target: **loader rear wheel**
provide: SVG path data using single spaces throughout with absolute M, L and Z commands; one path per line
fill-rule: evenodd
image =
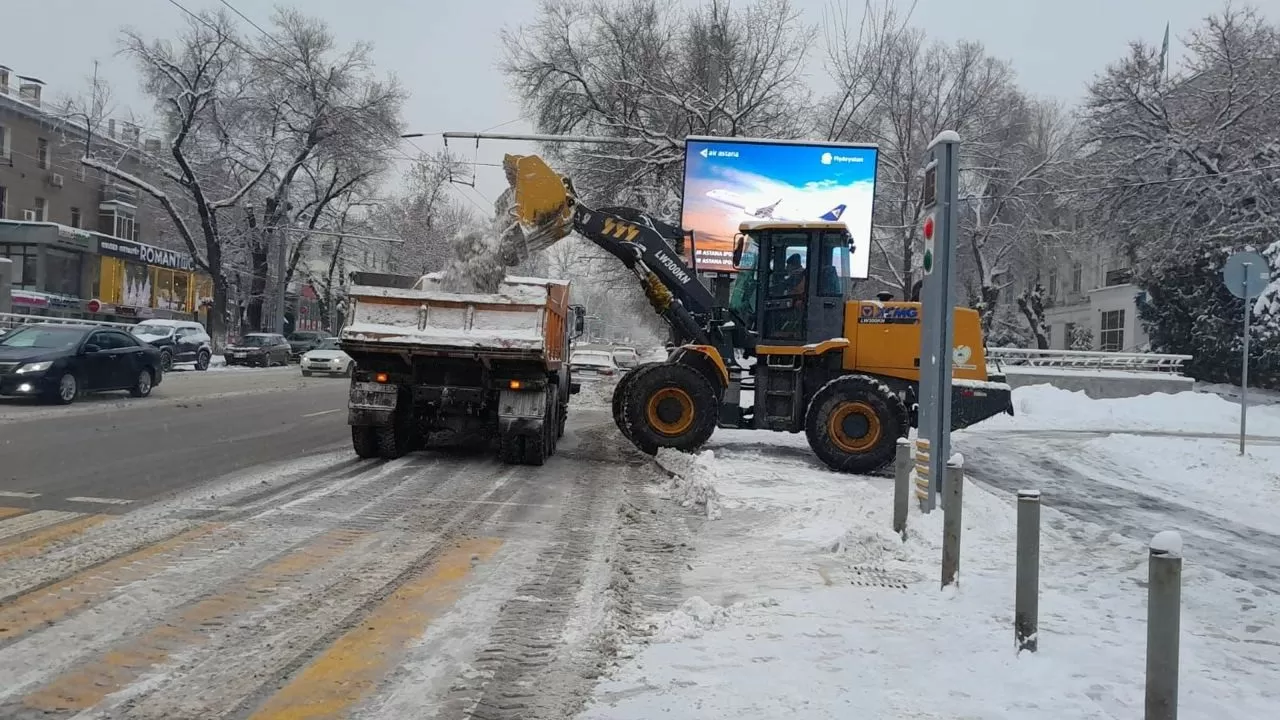
M 810 402 L 806 417 L 806 433 L 810 446 L 822 461 L 836 471 L 852 473 L 869 473 L 880 469 L 894 459 L 898 437 L 907 437 L 909 430 L 908 413 L 903 403 L 887 386 L 871 377 L 852 375 L 832 380 L 819 389 Z
M 688 366 L 660 362 L 653 367 L 633 371 L 634 376 L 623 394 L 621 412 L 625 427 L 623 434 L 643 452 L 654 455 L 661 446 L 689 452 L 700 447 L 714 433 L 718 413 L 716 393 L 710 383 L 696 370 Z
M 623 399 L 636 378 L 644 372 L 654 367 L 664 364 L 660 362 L 648 362 L 640 365 L 623 375 L 616 385 L 612 398 L 612 415 L 615 423 L 622 434 L 630 439 L 629 433 L 622 410 L 623 406 Z

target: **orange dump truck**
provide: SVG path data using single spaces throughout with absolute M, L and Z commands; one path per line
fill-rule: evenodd
M 407 288 L 388 285 L 351 285 L 347 320 L 339 335 L 341 348 L 356 361 L 349 392 L 348 416 L 354 451 L 361 457 L 393 458 L 435 442 L 484 446 L 495 444 L 503 462 L 541 465 L 554 451 L 563 432 L 569 397 L 576 389 L 568 363 L 570 340 L 582 332 L 583 308 L 568 304 L 569 283 L 537 278 L 507 277 L 493 294 L 446 292 L 438 274 L 427 274 Z

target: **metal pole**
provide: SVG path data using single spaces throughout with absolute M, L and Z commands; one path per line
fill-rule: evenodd
M 1017 541 L 1015 599 L 1015 644 L 1018 651 L 1036 652 L 1038 648 L 1038 588 L 1040 525 L 1040 490 L 1020 490 L 1017 495 Z
M 914 462 L 911 440 L 904 438 L 898 438 L 897 443 L 895 462 L 895 484 L 893 526 L 893 531 L 906 539 L 906 531 L 910 487 L 910 472 Z
M 1179 533 L 1172 531 L 1162 531 L 1153 538 L 1150 545 L 1149 566 L 1148 629 L 1147 634 L 1145 720 L 1177 720 L 1180 630 L 1180 597 L 1182 558 L 1182 545 Z
M 621 144 L 636 144 L 646 142 L 646 138 L 636 137 L 616 137 L 538 134 L 504 133 L 445 132 L 441 134 L 445 140 L 451 139 L 498 140 L 509 140 L 554 143 Z
M 286 253 L 288 242 L 288 227 L 281 226 L 278 233 L 277 262 L 277 295 L 275 299 L 274 318 L 275 327 L 273 332 L 284 333 L 285 298 L 287 289 L 286 276 Z
M 1251 310 L 1249 296 L 1249 271 L 1252 264 L 1247 262 L 1242 264 L 1244 269 L 1243 276 L 1244 316 L 1243 325 L 1242 390 L 1240 417 L 1239 455 L 1245 455 L 1248 393 L 1248 379 L 1249 363 Z
M 942 570 L 941 584 L 944 589 L 949 585 L 956 584 L 960 562 L 960 553 L 962 522 L 963 466 L 963 458 L 958 454 L 946 462 L 946 480 L 942 487 L 945 496 L 942 508 L 944 512 L 943 527 Z

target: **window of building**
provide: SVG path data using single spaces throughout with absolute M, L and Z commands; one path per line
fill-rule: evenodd
M 13 261 L 13 271 L 12 286 L 19 289 L 36 290 L 38 247 L 33 245 L 0 244 L 0 257 L 6 257 Z
M 39 222 L 43 222 L 47 221 L 47 202 L 45 198 L 37 197 L 34 200 L 34 204 L 35 220 Z
M 11 158 L 10 138 L 10 132 L 6 126 L 0 125 L 0 159 L 7 159 Z
M 1077 294 L 1081 293 L 1082 289 L 1083 269 L 1082 263 L 1078 262 L 1074 262 L 1072 267 L 1071 284 L 1071 291 Z
M 49 141 L 44 138 L 38 138 L 37 161 L 39 169 L 48 169 L 50 166 L 50 150 Z
M 4 219 L 7 218 L 7 190 L 4 186 L 0 186 L 0 219 Z
M 1099 338 L 1099 349 L 1103 351 L 1115 352 L 1122 351 L 1124 344 L 1125 310 L 1102 311 L 1101 320 Z
M 1053 270 L 1048 273 L 1047 284 L 1047 295 L 1049 300 L 1056 300 L 1058 295 L 1058 280 L 1057 271 Z
M 82 220 L 82 216 L 80 208 L 76 207 L 72 207 L 70 210 L 70 226 L 76 228 L 81 228 Z
M 1132 270 L 1128 268 L 1115 268 L 1106 271 L 1104 277 L 1104 286 L 1108 287 L 1112 286 L 1121 285 L 1129 283 L 1132 278 Z
M 79 297 L 81 293 L 81 274 L 83 262 L 83 257 L 81 253 L 66 251 L 50 247 L 46 249 L 46 277 L 45 288 L 47 292 Z

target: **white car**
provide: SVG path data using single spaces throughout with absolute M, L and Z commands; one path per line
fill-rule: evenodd
M 570 364 L 571 372 L 575 378 L 586 380 L 604 378 L 613 378 L 621 373 L 621 369 L 616 362 L 611 352 L 602 350 L 580 350 L 574 352 L 571 357 Z
M 302 375 L 308 377 L 316 373 L 332 375 L 350 376 L 355 363 L 352 358 L 340 349 L 338 338 L 331 337 L 321 340 L 317 347 L 302 354 L 300 358 L 300 366 Z

